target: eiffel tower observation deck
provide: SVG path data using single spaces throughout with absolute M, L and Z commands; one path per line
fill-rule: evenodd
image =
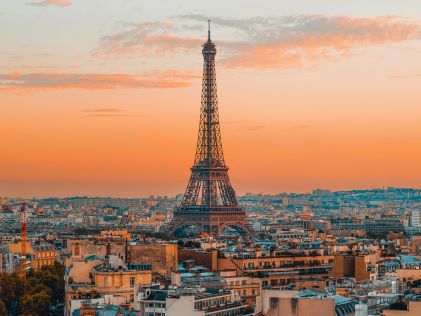
M 173 219 L 166 228 L 167 233 L 176 235 L 181 233 L 186 229 L 195 227 L 196 232 L 218 235 L 226 228 L 233 230 L 245 235 L 250 234 L 252 230 L 247 219 L 245 211 L 239 206 L 237 198 L 228 175 L 228 168 L 225 163 L 222 144 L 219 119 L 215 64 L 216 46 L 211 39 L 209 26 L 208 39 L 203 45 L 202 53 L 204 60 L 199 130 L 194 164 L 191 170 L 191 176 L 180 206 L 175 210 Z

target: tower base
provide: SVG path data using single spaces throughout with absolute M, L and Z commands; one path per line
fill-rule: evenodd
M 195 208 L 179 208 L 174 212 L 174 216 L 170 223 L 164 229 L 169 235 L 177 235 L 181 233 L 189 227 L 194 226 L 199 233 L 206 233 L 215 236 L 220 236 L 222 232 L 225 228 L 233 228 L 242 235 L 249 235 L 253 233 L 253 230 L 247 218 L 246 214 L 247 213 L 240 208 L 226 207 L 218 207 L 215 209 L 206 209 L 200 208 L 200 210 Z

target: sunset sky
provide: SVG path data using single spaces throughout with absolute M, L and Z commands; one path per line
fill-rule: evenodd
M 219 50 L 216 57 L 219 105 L 223 147 L 232 182 L 238 194 L 253 193 L 307 192 L 314 188 L 355 189 L 392 186 L 421 187 L 421 0 L 211 0 L 2 0 L 0 8 L 0 196 L 31 197 L 82 195 L 134 197 L 183 193 L 189 177 L 196 144 L 200 105 L 202 59 L 201 46 L 207 35 L 207 19 L 212 19 L 212 37 Z

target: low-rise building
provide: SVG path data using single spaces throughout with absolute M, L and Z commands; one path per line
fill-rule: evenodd
M 137 304 L 137 308 L 143 315 L 152 316 L 177 316 L 181 315 L 188 316 L 234 316 L 239 315 L 250 316 L 254 315 L 253 309 L 244 302 L 243 302 L 238 294 L 229 290 L 215 289 L 210 288 L 202 290 L 195 288 L 162 288 L 157 287 L 153 288 L 142 288 L 136 298 Z

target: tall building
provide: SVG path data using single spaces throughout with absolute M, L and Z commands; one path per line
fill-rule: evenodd
M 192 173 L 180 206 L 175 210 L 173 219 L 166 229 L 168 233 L 176 234 L 193 225 L 201 232 L 219 235 L 225 227 L 233 228 L 243 234 L 251 234 L 251 227 L 247 220 L 245 211 L 239 206 L 235 192 L 230 182 L 228 174 L 228 168 L 225 163 L 222 145 L 219 120 L 215 66 L 216 46 L 211 40 L 209 30 L 208 39 L 203 46 L 202 52 L 204 60 L 202 90 L 200 124 L 194 165 L 191 169 Z

